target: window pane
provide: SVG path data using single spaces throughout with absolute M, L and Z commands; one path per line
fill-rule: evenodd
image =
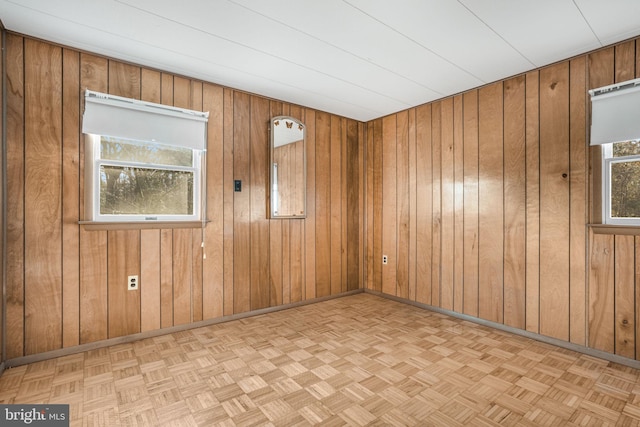
M 611 218 L 640 218 L 640 161 L 627 161 L 625 162 L 616 162 L 611 164 Z
M 169 146 L 146 141 L 142 142 L 122 139 L 106 136 L 102 136 L 100 146 L 100 156 L 102 159 L 122 161 L 131 161 L 141 163 L 182 166 L 190 167 L 194 164 L 192 158 L 193 154 L 192 149 L 180 147 Z
M 625 142 L 613 143 L 613 157 L 622 157 L 627 156 L 636 155 L 640 154 L 640 143 L 637 141 L 627 141 Z
M 193 215 L 193 190 L 194 176 L 193 172 L 111 166 L 100 165 L 100 215 Z

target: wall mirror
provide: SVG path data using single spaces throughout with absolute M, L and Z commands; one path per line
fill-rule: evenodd
M 304 124 L 295 118 L 284 116 L 279 116 L 271 119 L 271 145 L 270 149 L 271 181 L 271 189 L 270 208 L 271 218 L 306 218 L 306 130 Z

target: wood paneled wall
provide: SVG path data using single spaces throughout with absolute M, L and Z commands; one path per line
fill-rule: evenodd
M 365 284 L 366 288 L 631 358 L 640 359 L 640 268 L 640 237 L 592 233 L 588 227 L 591 208 L 589 162 L 600 162 L 597 148 L 590 154 L 588 146 L 589 103 L 587 90 L 640 76 L 640 41 L 632 40 L 367 123 L 366 178 Z M 388 265 L 382 265 L 382 255 L 388 255 Z
M 263 98 L 226 88 L 85 53 L 4 32 L 6 63 L 6 167 L 7 202 L 6 341 L 7 359 L 143 332 L 336 294 L 361 287 L 364 193 L 364 124 L 330 114 Z M 207 203 L 209 223 L 204 229 L 163 229 L 90 231 L 77 224 L 83 213 L 83 148 L 80 131 L 84 89 L 210 112 L 207 163 Z M 269 169 L 269 118 L 285 114 L 301 119 L 308 128 L 307 219 L 267 220 Z M 126 290 L 127 275 L 140 275 L 139 291 Z M 233 180 L 243 180 L 242 192 L 234 192 Z

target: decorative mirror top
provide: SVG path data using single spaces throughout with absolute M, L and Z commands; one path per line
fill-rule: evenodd
M 271 119 L 271 189 L 270 210 L 271 218 L 304 218 L 306 214 L 306 162 L 305 139 L 305 127 L 303 123 L 291 117 L 279 116 Z

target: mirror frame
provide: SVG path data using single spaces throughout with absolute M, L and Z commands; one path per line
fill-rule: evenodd
M 269 168 L 270 181 L 269 194 L 269 207 L 268 211 L 271 219 L 285 219 L 306 218 L 307 212 L 306 206 L 307 198 L 307 165 L 306 142 L 306 126 L 298 119 L 288 116 L 275 116 L 270 121 L 270 145 Z M 278 214 L 277 209 L 278 205 L 277 200 L 277 163 L 275 163 L 275 156 L 274 152 L 276 147 L 275 134 L 275 130 L 276 122 L 287 121 L 291 122 L 302 131 L 303 163 L 303 188 L 302 213 L 298 214 L 288 214 L 286 215 Z

